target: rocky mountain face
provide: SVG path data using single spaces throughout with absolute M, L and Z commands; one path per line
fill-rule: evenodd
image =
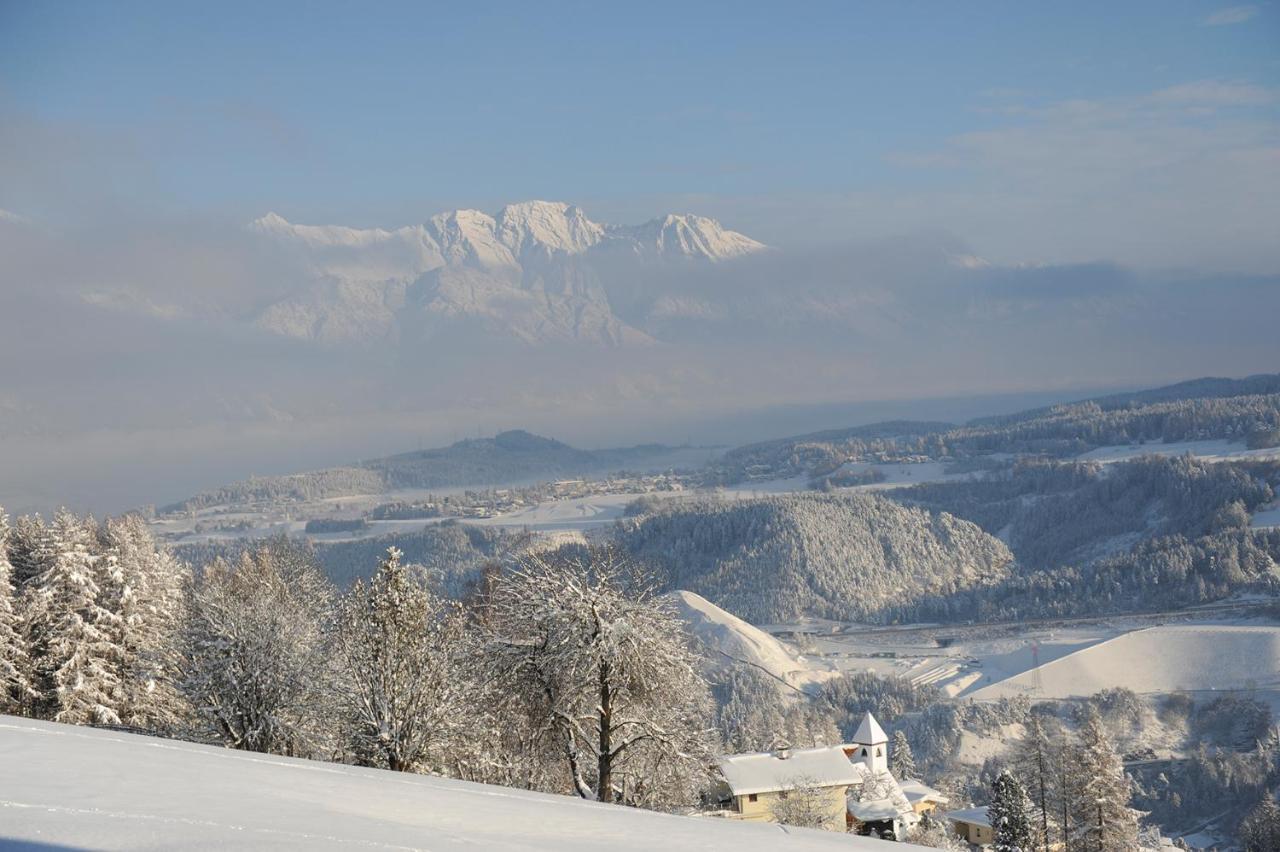
M 717 263 L 761 252 L 767 247 L 706 217 L 673 214 L 633 227 L 595 223 L 578 207 L 564 203 L 535 201 L 505 206 L 495 217 L 472 209 L 439 214 L 424 224 L 392 230 L 296 225 L 271 212 L 250 224 L 253 231 L 308 271 L 309 284 L 263 308 L 254 319 L 259 327 L 286 337 L 332 343 L 395 341 L 412 342 L 476 332 L 513 338 L 526 343 L 587 342 L 620 345 L 650 341 L 645 315 L 671 309 L 669 295 L 636 301 L 635 276 L 664 276 L 667 267 Z

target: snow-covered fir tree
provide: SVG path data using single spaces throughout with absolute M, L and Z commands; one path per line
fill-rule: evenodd
M 102 560 L 93 552 L 97 525 L 90 519 L 82 520 L 64 510 L 58 513 L 34 553 L 38 572 L 24 583 L 24 605 L 28 608 L 26 628 L 31 647 L 34 678 L 41 693 L 41 713 L 55 721 L 75 723 L 120 724 L 118 705 L 120 678 L 119 613 L 110 609 L 103 588 L 107 579 Z
M 334 592 L 304 548 L 278 538 L 244 555 L 234 566 L 220 559 L 209 565 L 197 579 L 193 590 L 185 645 L 188 661 L 183 687 L 207 730 L 232 748 L 297 756 L 332 756 L 336 734 L 332 706 L 336 690 L 328 625 L 332 615 Z
M 431 751 L 444 751 L 462 716 L 460 681 L 463 675 L 460 657 L 462 646 L 460 615 L 401 564 L 401 552 L 391 547 L 368 586 L 359 580 L 343 601 L 336 637 L 345 670 L 343 704 L 350 721 L 353 750 L 358 762 L 403 772 L 428 768 Z
M 171 731 L 183 724 L 189 713 L 189 705 L 178 684 L 181 657 L 179 647 L 185 608 L 186 569 L 170 552 L 158 546 L 143 520 L 135 515 L 105 522 L 100 533 L 103 563 L 114 610 L 119 614 L 120 680 L 118 711 L 123 724 L 152 731 Z
M 1086 709 L 1077 734 L 1079 741 L 1069 761 L 1071 777 L 1069 809 L 1071 824 L 1072 847 L 1100 852 L 1133 852 L 1138 849 L 1138 815 L 1130 806 L 1131 784 L 1124 770 L 1122 759 L 1115 749 L 1095 708 L 1090 704 Z
M 1032 804 L 1023 787 L 1007 769 L 998 775 L 992 787 L 992 798 L 987 813 L 994 837 L 991 849 L 995 852 L 1029 852 L 1033 847 L 1033 833 L 1031 825 Z
M 901 781 L 918 778 L 919 776 L 909 742 L 905 733 L 901 730 L 894 730 L 890 752 L 890 772 Z
M 0 507 L 0 713 L 19 714 L 29 709 L 32 702 L 37 696 L 31 686 L 30 669 L 30 660 L 15 603 L 15 591 L 13 583 L 13 569 L 8 556 L 8 546 L 10 530 L 7 514 Z
M 1241 824 L 1240 841 L 1245 852 L 1273 852 L 1280 849 L 1280 806 L 1269 792 L 1253 809 Z
M 509 724 L 520 718 L 544 745 L 557 750 L 571 790 L 583 797 L 655 807 L 679 807 L 691 803 L 704 786 L 711 763 L 708 730 L 711 697 L 682 625 L 672 609 L 615 549 L 607 548 L 575 553 L 528 554 L 511 570 L 500 574 L 484 605 L 481 675 L 494 685 L 499 717 Z

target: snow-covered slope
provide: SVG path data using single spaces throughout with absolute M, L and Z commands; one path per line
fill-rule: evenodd
M 264 307 L 257 316 L 257 326 L 286 337 L 333 342 L 430 339 L 461 323 L 528 343 L 582 341 L 615 345 L 647 341 L 649 336 L 618 318 L 595 262 L 607 260 L 616 272 L 618 263 L 714 263 L 761 251 L 765 246 L 706 217 L 672 214 L 632 228 L 592 222 L 579 207 L 560 202 L 531 201 L 506 206 L 494 216 L 475 210 L 457 210 L 436 215 L 425 224 L 390 230 L 292 224 L 274 212 L 252 222 L 249 227 L 313 276 L 314 283 Z
M 840 834 L 708 818 L 680 817 L 472 783 L 225 750 L 218 748 L 2 716 L 0 720 L 0 847 L 53 849 L 340 849 L 519 850 L 525 852 L 622 852 L 660 848 L 669 852 L 722 849 L 750 852 L 774 850 L 890 850 L 880 841 Z
M 975 691 L 970 697 L 980 700 L 1020 695 L 1049 698 L 1085 697 L 1106 688 L 1125 687 L 1140 693 L 1165 693 L 1176 689 L 1206 692 L 1252 688 L 1273 692 L 1280 690 L 1280 627 L 1229 625 L 1165 625 L 1126 633 L 1040 665 L 1039 672 L 1031 670 Z
M 822 660 L 806 658 L 771 635 L 724 610 L 697 594 L 689 591 L 676 591 L 669 594 L 691 633 L 705 646 L 712 665 L 741 663 L 755 667 L 777 679 L 780 684 L 798 689 L 808 683 L 836 675 L 835 671 Z

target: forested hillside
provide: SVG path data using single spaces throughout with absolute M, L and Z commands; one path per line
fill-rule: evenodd
M 926 483 L 888 493 L 892 499 L 965 518 L 1007 542 L 1023 568 L 1040 569 L 1073 562 L 1083 563 L 1124 551 L 1147 539 L 1177 535 L 1194 538 L 1226 530 L 1247 528 L 1250 513 L 1273 499 L 1280 482 L 1280 461 L 1214 463 L 1188 456 L 1172 457 L 1149 456 L 1122 463 L 1024 461 L 971 480 Z
M 699 501 L 659 505 L 650 512 L 622 523 L 617 533 L 620 544 L 635 557 L 650 565 L 667 588 L 691 590 L 754 624 L 777 622 L 808 615 L 847 620 L 888 620 L 911 616 L 923 601 L 938 598 L 954 600 L 1007 578 L 1013 557 L 1006 546 L 971 523 L 952 516 L 904 506 L 875 495 L 822 495 L 806 494 L 731 502 Z
M 732 482 L 755 477 L 829 474 L 847 462 L 920 456 L 936 459 L 963 460 L 998 453 L 1035 454 L 1066 458 L 1102 446 L 1215 439 L 1239 440 L 1253 447 L 1280 446 L 1280 373 L 1238 379 L 1201 379 L 1152 390 L 1110 396 L 972 421 L 962 426 L 942 423 L 898 421 L 777 439 L 736 448 L 725 454 L 711 469 L 711 481 Z

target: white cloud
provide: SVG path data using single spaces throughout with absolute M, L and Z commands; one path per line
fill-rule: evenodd
M 1149 96 L 1149 101 L 1158 104 L 1221 107 L 1246 106 L 1260 106 L 1276 101 L 1276 93 L 1258 85 L 1239 82 L 1210 80 L 1202 80 L 1177 85 L 1156 91 Z
M 1223 26 L 1241 24 L 1257 16 L 1261 10 L 1255 5 L 1240 5 L 1221 9 L 1211 14 L 1202 21 L 1204 26 Z

